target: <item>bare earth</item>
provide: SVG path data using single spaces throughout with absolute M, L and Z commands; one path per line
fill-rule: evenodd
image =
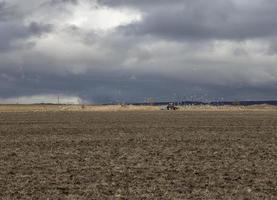
M 95 111 L 85 108 L 87 112 L 83 112 L 70 109 L 32 109 L 26 110 L 8 106 L 2 106 L 0 114 L 0 199 L 125 199 L 244 199 L 277 199 L 277 109 L 273 108 L 223 109 L 182 109 L 182 111 L 157 111 L 160 109 L 130 109 L 126 111 L 116 109 L 112 112 L 108 110 Z

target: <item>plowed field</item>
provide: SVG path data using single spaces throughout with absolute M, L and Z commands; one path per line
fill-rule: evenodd
M 0 199 L 170 199 L 277 199 L 277 111 L 241 111 L 179 111 L 175 112 L 159 111 L 97 112 L 22 112 L 0 113 Z

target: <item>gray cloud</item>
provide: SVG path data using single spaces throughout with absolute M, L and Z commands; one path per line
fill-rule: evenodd
M 63 3 L 61 4 L 66 3 L 77 4 L 78 2 L 78 0 L 51 0 L 50 4 L 55 4 L 53 5 L 58 4 L 60 4 Z
M 224 1 L 220 0 L 211 1 L 199 0 L 180 1 L 156 0 L 101 0 L 97 1 L 87 0 L 32 0 L 23 2 L 18 0 L 12 0 L 8 3 L 4 2 L 0 3 L 0 99 L 21 96 L 29 96 L 51 94 L 57 95 L 78 96 L 89 102 L 143 101 L 147 98 L 152 97 L 159 101 L 172 100 L 176 98 L 188 100 L 224 100 L 276 99 L 277 79 L 276 65 L 277 61 L 276 49 L 277 27 L 276 16 L 277 3 L 272 0 L 228 0 Z M 124 18 L 120 15 L 126 11 L 139 13 L 141 20 L 128 22 L 104 31 L 96 28 L 88 13 L 100 12 L 102 8 L 103 13 L 97 16 L 102 23 L 111 23 L 113 19 L 108 16 Z M 110 13 L 118 11 L 114 16 Z M 93 6 L 87 6 L 89 1 Z M 85 13 L 82 9 L 88 9 Z
M 174 6 L 178 5 L 183 4 L 180 0 L 170 0 L 172 1 L 164 0 L 125 0 L 98 0 L 99 3 L 105 5 L 115 7 L 133 7 L 141 9 L 146 9 L 148 8 L 153 10 L 154 8 L 159 7 L 170 6 Z M 186 1 L 189 2 L 191 1 Z
M 15 8 L 15 6 L 10 5 L 5 1 L 0 1 L 0 22 L 11 20 L 19 17 L 20 16 L 17 12 Z
M 6 22 L 1 23 L 0 21 L 0 36 L 1 34 L 0 41 L 0 51 L 6 51 L 11 49 L 9 48 L 18 48 L 18 44 L 17 46 L 16 43 L 18 40 L 23 40 L 27 39 L 31 37 L 38 37 L 45 33 L 51 32 L 52 26 L 48 24 L 39 24 L 35 22 L 30 23 L 29 25 L 25 25 L 15 22 L 12 23 Z
M 12 48 L 21 48 L 25 41 L 32 37 L 39 37 L 45 33 L 50 33 L 53 28 L 53 26 L 44 22 L 40 22 L 30 21 L 26 22 L 24 21 L 27 16 L 16 4 L 7 3 L 5 0 L 0 3 L 0 51 L 8 51 Z M 24 45 L 29 46 L 28 43 Z
M 146 12 L 143 21 L 128 25 L 123 28 L 127 34 L 145 35 L 149 34 L 171 39 L 175 40 L 182 39 L 215 39 L 242 40 L 256 38 L 263 38 L 277 34 L 277 21 L 275 20 L 277 16 L 276 12 L 277 6 L 276 2 L 270 0 L 260 1 L 254 1 L 246 6 L 230 0 L 223 1 L 219 0 L 212 1 L 213 3 L 203 0 L 197 0 L 193 1 L 184 1 L 177 3 L 168 4 L 168 2 L 162 1 L 159 3 L 162 5 L 156 7 L 152 6 L 153 10 Z M 138 1 L 133 1 L 133 6 L 149 5 L 149 3 L 143 1 L 139 3 Z M 116 4 L 113 0 L 112 5 Z

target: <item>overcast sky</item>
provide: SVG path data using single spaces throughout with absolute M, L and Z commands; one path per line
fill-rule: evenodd
M 97 0 L 0 0 L 0 102 L 22 101 L 26 102 L 39 101 L 57 101 L 57 96 L 61 96 L 62 101 L 81 101 L 95 103 L 106 103 L 118 101 L 133 102 L 141 102 L 151 97 L 158 101 L 181 99 L 186 100 L 262 100 L 277 99 L 277 0 L 271 0 Z

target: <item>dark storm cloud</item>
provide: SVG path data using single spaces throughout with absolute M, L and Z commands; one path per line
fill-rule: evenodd
M 5 19 L 7 14 L 6 7 L 6 2 L 0 2 L 0 17 L 1 21 Z
M 49 24 L 42 22 L 34 22 L 36 21 L 25 23 L 24 20 L 27 14 L 23 14 L 24 12 L 20 10 L 20 9 L 17 5 L 11 4 L 5 1 L 1 1 L 3 2 L 0 2 L 0 51 L 7 51 L 11 49 L 12 48 L 19 48 L 19 47 L 16 43 L 19 41 L 23 41 L 32 37 L 40 37 L 42 34 L 51 32 L 53 28 L 53 26 Z
M 59 95 L 59 94 L 80 96 L 85 102 L 106 103 L 133 102 L 145 102 L 150 97 L 156 101 L 180 101 L 184 100 L 189 101 L 205 101 L 203 102 L 226 100 L 270 100 L 276 98 L 274 94 L 277 86 L 276 84 L 269 87 L 268 85 L 263 85 L 256 87 L 244 85 L 240 86 L 225 86 L 197 84 L 185 81 L 179 81 L 158 76 L 149 76 L 137 77 L 135 81 L 128 77 L 117 74 L 106 74 L 106 77 L 99 77 L 99 75 L 73 75 L 63 76 L 36 74 L 27 74 L 23 77 L 12 78 L 4 75 L 1 76 L 0 83 L 6 83 L 0 85 L 1 93 L 1 98 L 10 97 L 50 94 Z
M 14 6 L 9 5 L 8 3 L 4 1 L 0 1 L 0 22 L 5 21 L 12 19 L 13 19 L 19 16 L 19 15 L 16 11 Z
M 29 32 L 29 34 L 34 35 L 40 36 L 41 35 L 44 33 L 50 32 L 53 28 L 53 26 L 49 24 L 41 24 L 34 22 L 32 22 L 32 24 L 31 22 L 27 28 Z
M 177 39 L 220 39 L 241 40 L 254 38 L 267 37 L 277 34 L 277 21 L 275 20 L 277 17 L 277 4 L 275 1 L 267 0 L 259 2 L 255 1 L 245 6 L 230 0 L 215 0 L 212 2 L 204 0 L 195 0 L 193 1 L 174 1 L 170 3 L 167 1 L 158 1 L 157 6 L 153 5 L 154 1 L 106 1 L 102 2 L 112 6 L 119 5 L 127 5 L 137 7 L 146 11 L 143 20 L 127 26 L 123 28 L 127 34 L 146 35 L 153 35 L 176 40 Z
M 150 97 L 158 101 L 177 100 L 239 100 L 259 99 L 263 100 L 276 98 L 277 82 L 276 58 L 277 46 L 277 2 L 272 0 L 185 0 L 50 0 L 32 0 L 24 1 L 16 0 L 0 1 L 0 99 L 21 96 L 26 96 L 50 94 L 61 94 L 79 96 L 86 101 L 104 103 L 129 101 L 127 102 L 143 101 Z M 119 26 L 104 31 L 98 29 L 93 25 L 102 23 L 115 24 L 111 17 L 125 19 L 120 15 L 126 11 L 141 15 L 141 20 L 123 23 Z
M 51 31 L 52 30 L 52 26 L 48 24 L 39 24 L 35 22 L 33 22 L 27 25 L 24 25 L 20 23 L 16 22 L 0 22 L 0 51 L 6 51 L 13 47 L 16 48 L 16 46 L 15 42 L 19 40 L 22 40 L 27 39 L 31 37 L 38 37 L 45 33 L 47 33 Z

